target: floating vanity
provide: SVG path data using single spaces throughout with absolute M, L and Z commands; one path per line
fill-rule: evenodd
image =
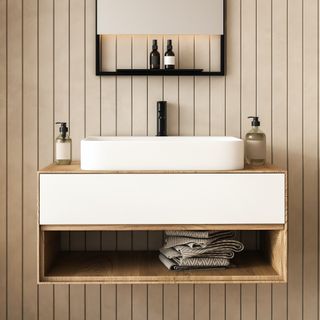
M 270 166 L 229 171 L 191 170 L 129 170 L 113 171 L 81 170 L 79 162 L 68 166 L 60 166 L 52 165 L 39 171 L 38 175 L 39 191 L 38 217 L 39 235 L 39 264 L 38 277 L 39 283 L 215 283 L 266 283 L 287 282 L 287 218 L 286 171 Z M 92 231 L 142 231 L 150 232 L 168 230 L 249 230 L 257 234 L 259 245 L 257 250 L 248 250 L 237 255 L 233 268 L 189 271 L 169 271 L 159 262 L 157 251 L 72 251 L 64 250 L 60 237 L 63 232 Z

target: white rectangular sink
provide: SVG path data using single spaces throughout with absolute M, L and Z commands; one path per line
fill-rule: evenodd
M 174 136 L 170 137 L 89 137 L 81 141 L 81 169 L 86 170 L 232 170 L 243 169 L 244 165 L 244 151 L 243 140 L 233 137 L 218 136 L 200 137 L 181 137 Z

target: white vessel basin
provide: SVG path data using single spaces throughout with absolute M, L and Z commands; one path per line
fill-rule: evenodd
M 244 153 L 243 140 L 233 137 L 214 136 L 206 137 L 180 137 L 170 137 L 89 137 L 81 141 L 81 169 L 86 170 L 231 170 L 242 169 L 244 166 Z

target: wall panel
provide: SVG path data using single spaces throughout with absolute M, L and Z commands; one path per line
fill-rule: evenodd
M 36 275 L 34 271 L 36 268 L 36 253 L 33 249 L 37 242 L 37 229 L 35 226 L 37 219 L 37 207 L 36 203 L 37 195 L 34 191 L 37 185 L 36 173 L 37 169 L 37 151 L 38 153 L 37 142 L 38 124 L 33 121 L 37 116 L 37 24 L 37 0 L 29 0 L 23 2 L 23 89 L 23 147 L 23 218 L 23 315 L 27 318 L 36 318 L 37 312 L 37 296 Z
M 319 218 L 319 5 L 317 0 L 227 0 L 226 47 L 227 77 L 95 77 L 95 0 L 11 0 L 0 0 L 0 294 L 0 319 L 153 319 L 317 319 L 319 306 Z M 289 170 L 289 280 L 288 285 L 108 285 L 51 285 L 36 287 L 35 221 L 36 217 L 36 169 L 51 163 L 54 158 L 54 139 L 57 133 L 54 121 L 65 120 L 70 123 L 74 160 L 80 156 L 80 138 L 90 135 L 156 135 L 156 101 L 168 99 L 168 131 L 170 135 L 233 135 L 242 138 L 250 126 L 247 115 L 259 114 L 268 140 L 268 160 Z M 157 249 L 160 245 L 164 235 L 155 232 L 93 233 L 78 232 L 69 236 L 66 232 L 61 240 L 65 249 L 84 250 L 108 249 L 131 250 Z M 102 41 L 103 69 L 113 70 L 117 67 L 147 67 L 152 39 L 158 39 L 159 50 L 163 56 L 168 36 L 141 36 L 104 36 Z M 208 69 L 215 69 L 217 49 L 215 37 L 176 35 L 172 37 L 178 65 L 182 68 L 198 67 Z M 249 237 L 245 233 L 241 235 L 251 248 L 257 245 L 257 237 Z
M 318 163 L 318 157 L 319 149 L 314 147 L 318 145 L 318 135 L 319 129 L 318 120 L 318 88 L 317 84 L 319 75 L 318 70 L 318 58 L 317 56 L 319 47 L 318 40 L 318 1 L 304 1 L 303 6 L 303 37 L 304 41 L 303 56 L 303 155 L 304 153 L 303 164 L 304 177 L 303 186 L 303 284 L 304 288 L 303 305 L 303 315 L 305 319 L 317 319 L 318 313 L 317 301 L 318 281 L 318 258 L 314 253 L 318 248 L 318 196 L 319 192 Z
M 8 37 L 7 48 L 8 60 L 7 65 L 8 69 L 7 78 L 7 92 L 8 96 L 7 105 L 7 121 L 12 124 L 7 127 L 7 193 L 7 248 L 8 252 L 7 259 L 7 288 L 8 318 L 19 319 L 22 315 L 22 251 L 23 253 L 22 230 L 23 226 L 22 217 L 23 212 L 22 193 L 23 174 L 22 165 L 22 138 L 23 106 L 22 101 L 23 97 L 22 72 L 22 42 L 23 38 L 22 31 L 22 5 L 21 1 L 16 0 L 8 2 L 8 19 L 7 23 L 8 29 Z M 10 252 L 16 252 L 12 256 Z
M 301 319 L 303 316 L 303 182 L 304 178 L 303 161 L 303 59 L 303 0 L 293 0 L 288 2 L 288 171 L 288 184 L 289 200 L 288 209 L 290 213 L 288 227 L 289 231 L 288 238 L 288 319 Z
M 7 42 L 7 2 L 4 0 L 0 0 L 0 30 L 3 30 L 0 33 L 0 144 L 1 148 L 0 157 L 0 254 L 2 258 L 0 260 L 0 319 L 6 319 L 7 311 L 7 268 L 7 200 L 7 127 L 7 52 L 6 44 Z

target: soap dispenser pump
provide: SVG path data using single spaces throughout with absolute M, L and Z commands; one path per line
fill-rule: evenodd
M 56 124 L 60 125 L 59 130 L 59 134 L 56 139 L 55 156 L 55 163 L 58 165 L 67 165 L 71 164 L 72 157 L 71 156 L 71 149 L 72 141 L 68 134 L 68 130 L 67 123 L 65 122 L 56 122 Z
M 246 134 L 245 139 L 245 153 L 246 163 L 255 166 L 264 165 L 266 160 L 266 137 L 264 133 L 260 129 L 260 124 L 259 117 L 255 116 L 250 116 L 247 118 L 252 119 L 251 126 L 252 124 L 252 129 Z

